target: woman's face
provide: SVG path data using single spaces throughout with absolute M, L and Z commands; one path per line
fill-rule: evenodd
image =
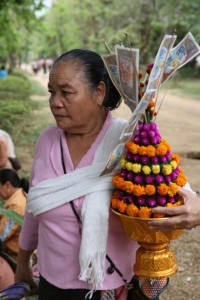
M 0 184 L 0 197 L 4 199 L 7 199 L 8 197 L 8 183 L 2 184 L 1 182 Z
M 91 90 L 88 85 L 87 79 L 84 76 L 83 67 L 77 62 L 67 61 L 69 62 L 63 62 L 53 67 L 50 73 L 48 87 L 51 95 L 49 100 L 52 113 L 54 116 L 58 127 L 59 127 L 68 133 L 83 134 L 89 133 L 102 116 L 102 108 L 99 104 L 103 102 L 105 91 L 105 85 L 101 82 L 95 90 Z

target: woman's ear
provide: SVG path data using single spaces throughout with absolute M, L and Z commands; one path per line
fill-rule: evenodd
M 104 82 L 102 81 L 101 80 L 97 87 L 96 92 L 97 93 L 96 100 L 98 105 L 101 106 L 103 105 L 104 100 L 106 92 L 106 86 Z

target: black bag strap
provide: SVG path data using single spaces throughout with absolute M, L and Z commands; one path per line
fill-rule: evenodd
M 106 253 L 106 258 L 110 264 L 110 266 L 107 270 L 108 273 L 111 274 L 115 271 L 117 272 L 122 279 L 125 284 L 128 284 L 128 281 L 124 278 L 122 273 L 121 272 L 115 265 L 109 256 Z M 61 159 L 64 174 L 66 174 L 67 173 L 66 168 L 64 161 L 63 149 L 62 145 L 61 136 L 60 137 L 60 141 Z M 82 225 L 82 223 L 79 215 L 75 208 L 73 201 L 68 202 L 70 203 L 72 210 L 77 219 L 78 222 L 80 226 Z M 80 231 L 81 234 L 81 230 Z M 81 229 L 81 226 L 80 228 Z

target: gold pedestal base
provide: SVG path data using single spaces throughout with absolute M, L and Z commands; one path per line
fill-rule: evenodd
M 113 212 L 119 216 L 123 226 L 125 232 L 129 238 L 137 241 L 140 246 L 136 253 L 136 260 L 135 264 L 133 268 L 135 274 L 139 276 L 150 278 L 158 278 L 169 277 L 173 275 L 177 272 L 177 266 L 175 260 L 173 251 L 169 247 L 170 240 L 176 239 L 178 237 L 182 234 L 182 230 L 157 231 L 149 228 L 148 223 L 149 219 L 144 219 L 131 217 L 124 215 L 120 214 L 113 210 Z

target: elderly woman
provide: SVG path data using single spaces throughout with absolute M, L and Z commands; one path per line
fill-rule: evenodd
M 109 209 L 112 186 L 112 174 L 100 176 L 106 165 L 110 154 L 116 146 L 127 121 L 117 118 L 113 118 L 110 111 L 118 107 L 121 101 L 119 94 L 110 80 L 102 59 L 97 53 L 87 50 L 76 49 L 63 54 L 54 63 L 51 69 L 48 86 L 50 94 L 49 102 L 51 110 L 56 122 L 56 126 L 51 126 L 42 133 L 36 145 L 34 161 L 32 171 L 30 192 L 28 198 L 28 207 L 20 237 L 20 249 L 16 277 L 16 281 L 26 281 L 33 285 L 33 281 L 29 262 L 31 254 L 37 247 L 38 267 L 40 275 L 39 300 L 64 299 L 83 299 L 87 296 L 91 299 L 101 299 L 102 291 L 115 290 L 115 294 L 121 294 L 117 299 L 126 299 L 124 283 L 132 278 L 133 274 L 132 267 L 134 263 L 137 244 L 126 237 L 119 220 Z

